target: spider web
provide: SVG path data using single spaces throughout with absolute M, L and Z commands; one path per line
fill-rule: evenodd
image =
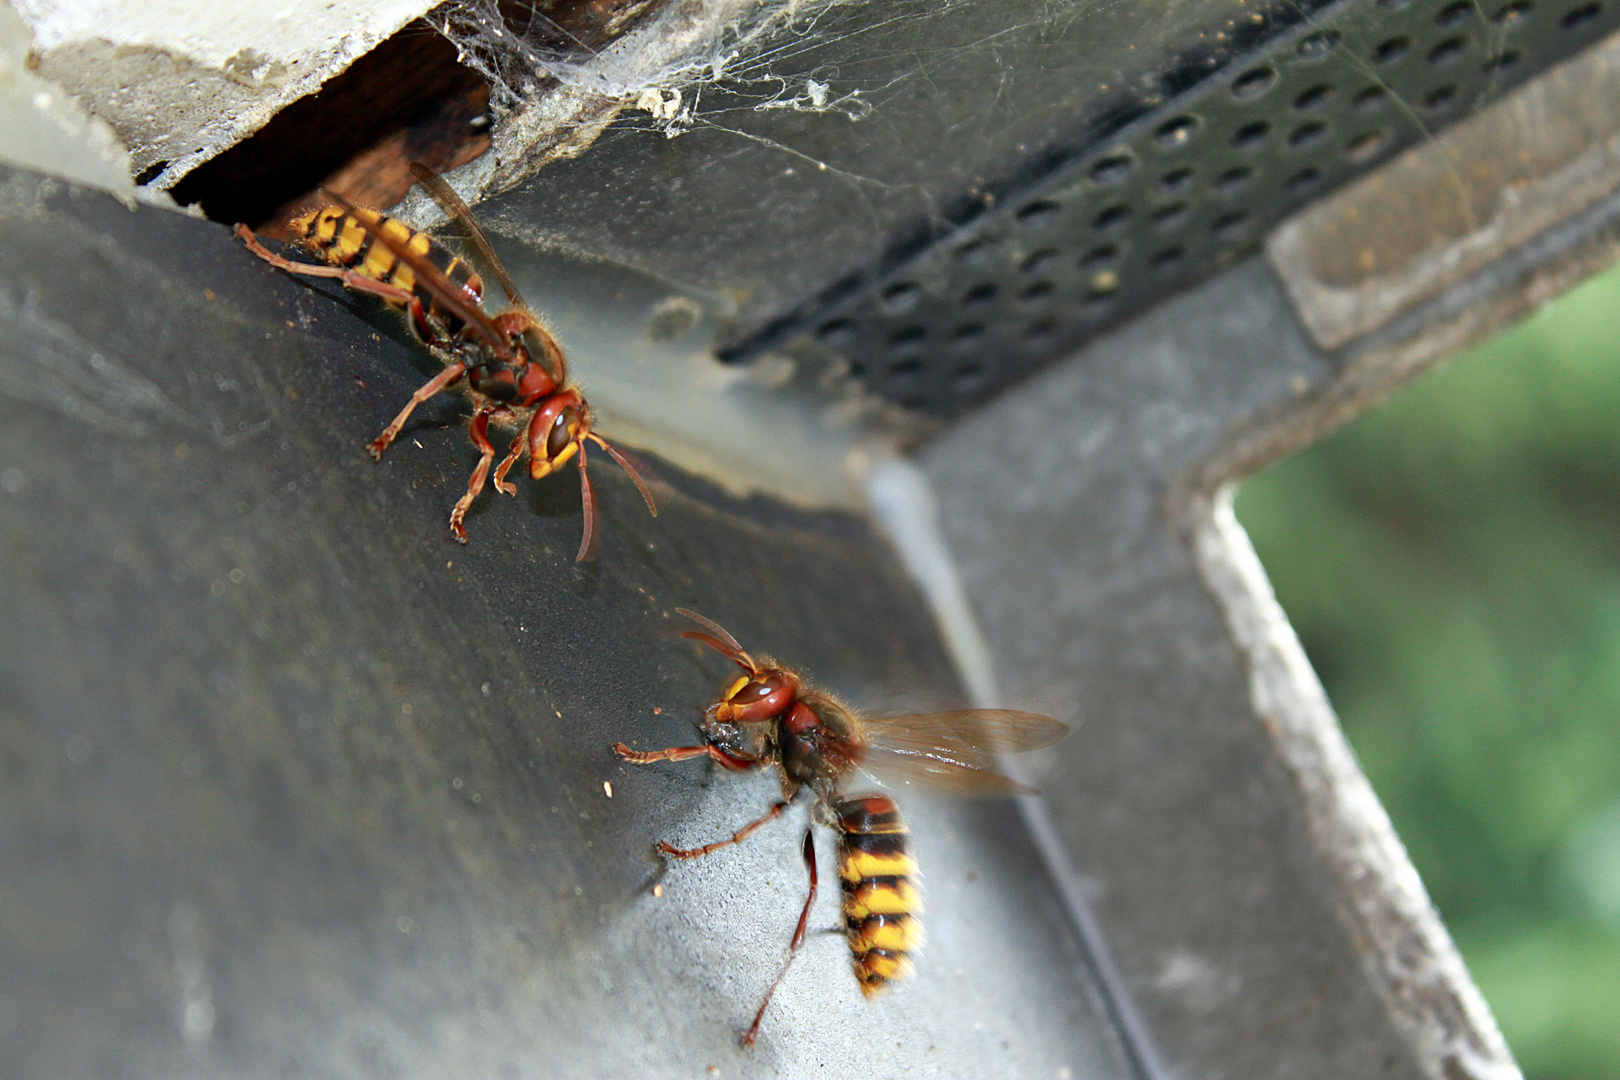
M 1327 0 L 1184 0 L 1166 5 L 1121 0 L 1049 0 L 988 6 L 980 0 L 946 0 L 858 3 L 854 0 L 639 0 L 618 6 L 626 15 L 616 37 L 564 29 L 543 0 L 451 0 L 427 15 L 427 22 L 456 46 L 462 61 L 486 77 L 497 116 L 521 118 L 519 143 L 575 142 L 565 156 L 579 152 L 595 134 L 569 134 L 568 123 L 597 132 L 608 122 L 655 130 L 672 139 L 700 127 L 721 129 L 862 185 L 930 187 L 898 173 L 876 174 L 850 161 L 834 160 L 803 142 L 783 143 L 757 117 L 773 113 L 837 114 L 852 124 L 873 121 L 901 130 L 928 100 L 982 98 L 987 129 L 1006 124 L 994 109 L 1035 77 L 1084 89 L 1060 95 L 1078 111 L 1070 130 L 1050 135 L 1054 146 L 1040 146 L 1043 134 L 1031 129 L 1030 155 L 1069 153 L 1115 118 L 1154 108 L 1227 62 L 1324 7 Z M 481 195 L 509 188 L 549 160 L 542 155 L 518 168 L 505 167 Z M 971 35 L 956 33 L 954 24 L 978 26 Z
M 647 57 L 643 51 L 611 45 L 593 47 L 555 21 L 538 3 L 504 8 L 494 0 L 454 0 L 430 14 L 428 22 L 457 47 L 461 62 L 478 71 L 490 83 L 492 105 L 498 113 L 520 110 L 558 87 L 580 90 L 624 103 L 643 115 L 632 121 L 657 128 L 673 139 L 697 123 L 704 86 L 717 85 L 750 93 L 757 109 L 841 113 L 855 121 L 866 117 L 873 110 L 868 91 L 836 87 L 836 74 L 823 71 L 781 73 L 809 43 L 816 40 L 819 15 L 848 0 L 794 0 L 776 5 L 731 2 L 668 5 L 654 14 L 696 30 L 679 57 Z

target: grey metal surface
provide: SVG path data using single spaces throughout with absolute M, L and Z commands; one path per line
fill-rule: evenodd
M 923 452 L 944 533 L 1003 693 L 1076 700 L 1086 722 L 1057 750 L 1046 780 L 1050 857 L 1073 869 L 1168 1074 L 1242 1077 L 1337 1076 L 1517 1077 L 1517 1068 L 1340 733 L 1329 706 L 1220 493 L 1230 481 L 1376 402 L 1415 374 L 1615 258 L 1620 204 L 1614 195 L 1589 208 L 1571 200 L 1571 217 L 1334 356 L 1317 351 L 1266 263 L 1253 259 L 1112 335 L 960 423 Z
M 1063 905 L 1013 807 L 901 796 L 924 865 L 932 940 L 915 981 L 874 1007 L 860 1000 L 839 936 L 814 934 L 749 1055 L 733 1042 L 779 964 L 803 888 L 798 815 L 740 849 L 657 876 L 652 842 L 712 840 L 757 814 L 775 789 L 771 779 L 713 776 L 699 764 L 628 770 L 607 751 L 614 738 L 652 747 L 685 742 L 725 668 L 670 637 L 669 609 L 691 604 L 855 700 L 956 695 L 956 681 L 918 597 L 887 548 L 860 518 L 729 497 L 666 466 L 673 489 L 654 522 L 625 478 L 598 468 L 605 529 L 600 563 L 575 567 L 579 502 L 572 478 L 529 485 L 474 512 L 465 549 L 448 540 L 444 517 L 474 458 L 450 401 L 427 412 L 378 466 L 361 449 L 425 373 L 422 353 L 358 317 L 345 297 L 274 274 L 215 226 L 8 171 L 0 174 L 0 671 L 0 1074 L 7 1077 L 362 1076 L 738 1076 L 1129 1076 Z M 836 920 L 825 839 L 819 928 Z
M 1170 303 L 963 421 L 922 456 L 941 503 L 942 524 L 1007 691 L 1073 696 L 1086 719 L 1058 751 L 1060 777 L 1047 780 L 1052 816 L 1069 858 L 1094 889 L 1095 909 L 1172 1075 L 1236 1077 L 1416 1077 L 1424 1074 L 1372 988 L 1340 915 L 1336 887 L 1303 825 L 1291 779 L 1278 763 L 1250 698 L 1246 668 L 1185 544 L 1168 526 L 1163 495 L 1177 474 L 1210 453 L 1227 427 L 1287 395 L 1292 380 L 1322 380 L 1331 368 L 1311 347 L 1263 263 L 1252 262 Z

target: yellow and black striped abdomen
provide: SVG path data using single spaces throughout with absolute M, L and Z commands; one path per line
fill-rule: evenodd
M 326 206 L 289 223 L 303 245 L 328 263 L 350 269 L 367 278 L 413 292 L 428 311 L 454 331 L 460 323 L 437 305 L 431 293 L 417 280 L 417 275 L 361 224 L 364 220 L 410 251 L 422 257 L 443 272 L 449 280 L 468 289 L 476 302 L 483 296 L 483 281 L 461 258 L 426 233 L 412 229 L 403 222 L 360 207 L 352 215 L 335 206 Z
M 886 991 L 889 983 L 909 977 L 913 967 L 909 955 L 922 945 L 921 905 L 917 887 L 917 865 L 910 855 L 908 834 L 893 800 L 886 796 L 872 795 L 842 801 L 833 808 L 840 834 L 839 867 L 842 892 L 842 907 L 855 973 L 864 994 L 870 997 Z

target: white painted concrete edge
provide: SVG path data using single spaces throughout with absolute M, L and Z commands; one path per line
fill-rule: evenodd
M 432 0 L 278 0 L 267 4 L 221 3 L 216 0 L 11 0 L 12 5 L 34 36 L 32 67 L 70 92 L 88 112 L 106 122 L 128 148 L 135 172 L 163 164 L 150 186 L 163 191 L 195 167 L 259 129 L 286 105 L 312 92 L 433 5 Z
M 58 86 L 28 70 L 28 56 L 35 43 L 28 27 L 11 8 L 0 2 L 0 161 L 106 190 L 132 205 L 135 195 L 128 153 L 108 125 L 89 115 Z

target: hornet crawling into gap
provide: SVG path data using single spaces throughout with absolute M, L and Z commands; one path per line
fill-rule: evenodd
M 811 688 L 800 675 L 768 657 L 754 658 L 721 626 L 692 611 L 676 609 L 704 629 L 683 631 L 681 636 L 705 644 L 737 664 L 742 672 L 706 710 L 700 723 L 703 745 L 642 752 L 618 742 L 612 748 L 626 762 L 639 765 L 707 757 L 729 771 L 776 767 L 782 780 L 782 797 L 763 815 L 723 840 L 688 849 L 660 841 L 658 850 L 672 859 L 696 858 L 739 843 L 779 815 L 806 789 L 814 797 L 812 820 L 837 832 L 843 921 L 856 978 L 866 998 L 875 997 L 912 972 L 910 956 L 922 943 L 917 867 L 910 853 L 908 833 L 893 799 L 882 793 L 850 795 L 843 789 L 860 768 L 966 795 L 1032 794 L 1034 790 L 994 770 L 994 755 L 1045 748 L 1066 736 L 1069 728 L 1047 715 L 990 708 L 864 719 L 828 693 Z M 801 851 L 809 874 L 809 892 L 791 940 L 788 960 L 769 988 L 741 1042 L 753 1045 L 771 998 L 804 940 L 818 885 L 813 828 L 806 831 Z
M 346 287 L 405 310 L 414 333 L 446 366 L 422 387 L 367 449 L 378 460 L 399 434 L 415 408 L 442 391 L 464 383 L 475 407 L 468 430 L 481 456 L 465 491 L 451 512 L 450 527 L 457 541 L 468 542 L 463 518 L 487 481 L 495 451 L 489 437 L 489 426 L 519 429 L 506 456 L 494 470 L 493 484 L 501 492 L 515 496 L 517 488 L 505 480 L 508 472 L 526 452 L 532 480 L 554 473 L 576 455 L 582 490 L 584 528 L 577 561 L 594 557 L 597 513 L 586 465 L 586 441 L 592 441 L 608 452 L 632 477 L 654 517 L 658 509 L 649 488 L 632 461 L 592 430 L 593 416 L 578 388 L 569 382 L 565 353 L 542 319 L 528 307 L 468 208 L 446 181 L 420 162 L 410 168 L 460 228 L 507 295 L 510 307 L 492 316 L 483 309 L 483 278 L 435 238 L 370 209 L 358 207 L 334 192 L 324 192 L 337 204 L 322 207 L 290 222 L 299 247 L 328 265 L 292 261 L 267 250 L 248 226 L 238 225 L 235 233 L 254 254 L 285 272 L 338 279 Z

